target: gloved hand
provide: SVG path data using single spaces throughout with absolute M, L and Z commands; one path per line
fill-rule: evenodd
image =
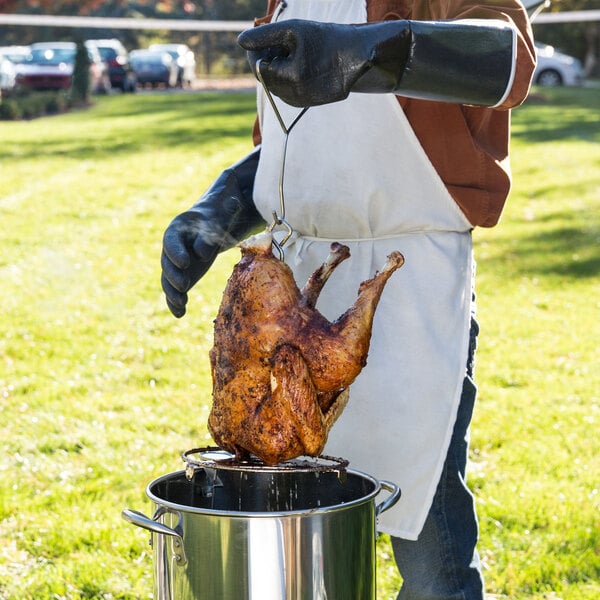
M 167 305 L 175 317 L 182 317 L 186 312 L 187 293 L 212 265 L 218 253 L 232 247 L 255 227 L 263 221 L 254 204 L 252 197 L 253 186 L 260 152 L 259 147 L 249 155 L 223 172 L 194 206 L 187 211 L 175 217 L 164 233 L 161 261 L 162 271 L 161 283 L 166 296 Z
M 346 25 L 291 19 L 257 27 L 243 32 L 238 38 L 239 44 L 246 50 L 252 69 L 260 59 L 260 74 L 267 88 L 288 104 L 299 107 L 314 106 L 346 99 L 350 92 L 393 93 L 408 97 L 485 106 L 496 106 L 508 91 L 512 78 L 516 32 L 513 26 L 505 22 L 490 19 L 445 21 L 412 21 L 400 20 L 354 25 Z
M 401 75 L 409 52 L 410 28 L 407 21 L 397 21 L 375 24 L 347 25 L 293 19 L 269 24 L 245 31 L 238 38 L 238 43 L 248 51 L 248 60 L 253 68 L 259 59 L 263 61 L 260 67 L 261 75 L 268 89 L 289 104 L 298 107 L 315 106 L 345 99 L 363 76 L 371 70 L 383 43 L 385 47 L 385 63 L 373 83 L 383 91 L 393 90 Z

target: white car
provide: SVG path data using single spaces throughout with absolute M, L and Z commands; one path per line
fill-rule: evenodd
M 582 64 L 577 58 L 564 54 L 558 51 L 552 46 L 536 42 L 535 44 L 537 56 L 537 66 L 534 75 L 533 82 L 538 85 L 552 87 L 564 85 L 565 86 L 578 86 L 582 84 L 584 77 L 584 72 Z
M 14 89 L 16 84 L 16 69 L 14 64 L 9 60 L 0 55 L 0 95 L 3 90 L 7 92 Z

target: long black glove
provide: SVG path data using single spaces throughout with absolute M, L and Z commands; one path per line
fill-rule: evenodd
M 299 107 L 320 105 L 345 99 L 352 92 L 384 93 L 389 92 L 411 97 L 488 106 L 493 106 L 501 100 L 509 85 L 513 64 L 513 30 L 506 22 L 489 20 L 467 21 L 413 21 L 401 20 L 355 25 L 347 25 L 293 19 L 245 30 L 238 38 L 238 42 L 248 53 L 248 59 L 253 69 L 260 59 L 260 73 L 267 88 L 289 104 Z
M 179 318 L 186 314 L 187 292 L 206 272 L 214 261 L 218 253 L 232 247 L 256 226 L 264 222 L 257 210 L 252 199 L 254 181 L 260 153 L 260 146 L 246 157 L 223 172 L 194 206 L 174 219 L 164 233 L 161 262 L 162 270 L 161 284 L 166 296 L 166 302 L 173 315 Z

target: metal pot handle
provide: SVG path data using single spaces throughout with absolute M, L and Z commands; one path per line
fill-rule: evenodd
M 153 520 L 142 513 L 131 509 L 124 509 L 122 512 L 122 518 L 126 521 L 144 529 L 148 530 L 154 533 L 161 534 L 175 538 L 173 543 L 177 551 L 174 556 L 181 567 L 187 563 L 182 534 L 176 530 L 156 521 L 163 514 L 168 511 L 159 508 L 156 513 Z
M 399 499 L 401 495 L 401 491 L 399 487 L 395 484 L 391 482 L 384 480 L 379 481 L 381 488 L 385 489 L 386 491 L 390 492 L 390 496 L 380 503 L 381 504 L 376 505 L 375 512 L 376 518 L 382 513 L 391 508 L 396 504 Z

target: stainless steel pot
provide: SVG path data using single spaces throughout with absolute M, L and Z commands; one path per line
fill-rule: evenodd
M 151 532 L 154 568 L 154 599 L 165 600 L 375 600 L 375 535 L 376 517 L 396 503 L 401 493 L 397 486 L 351 469 L 340 472 L 290 471 L 276 472 L 200 469 L 181 471 L 160 477 L 149 484 L 146 491 L 155 511 L 152 518 L 130 509 L 123 510 L 124 519 Z M 390 494 L 377 506 L 374 500 L 383 489 Z

